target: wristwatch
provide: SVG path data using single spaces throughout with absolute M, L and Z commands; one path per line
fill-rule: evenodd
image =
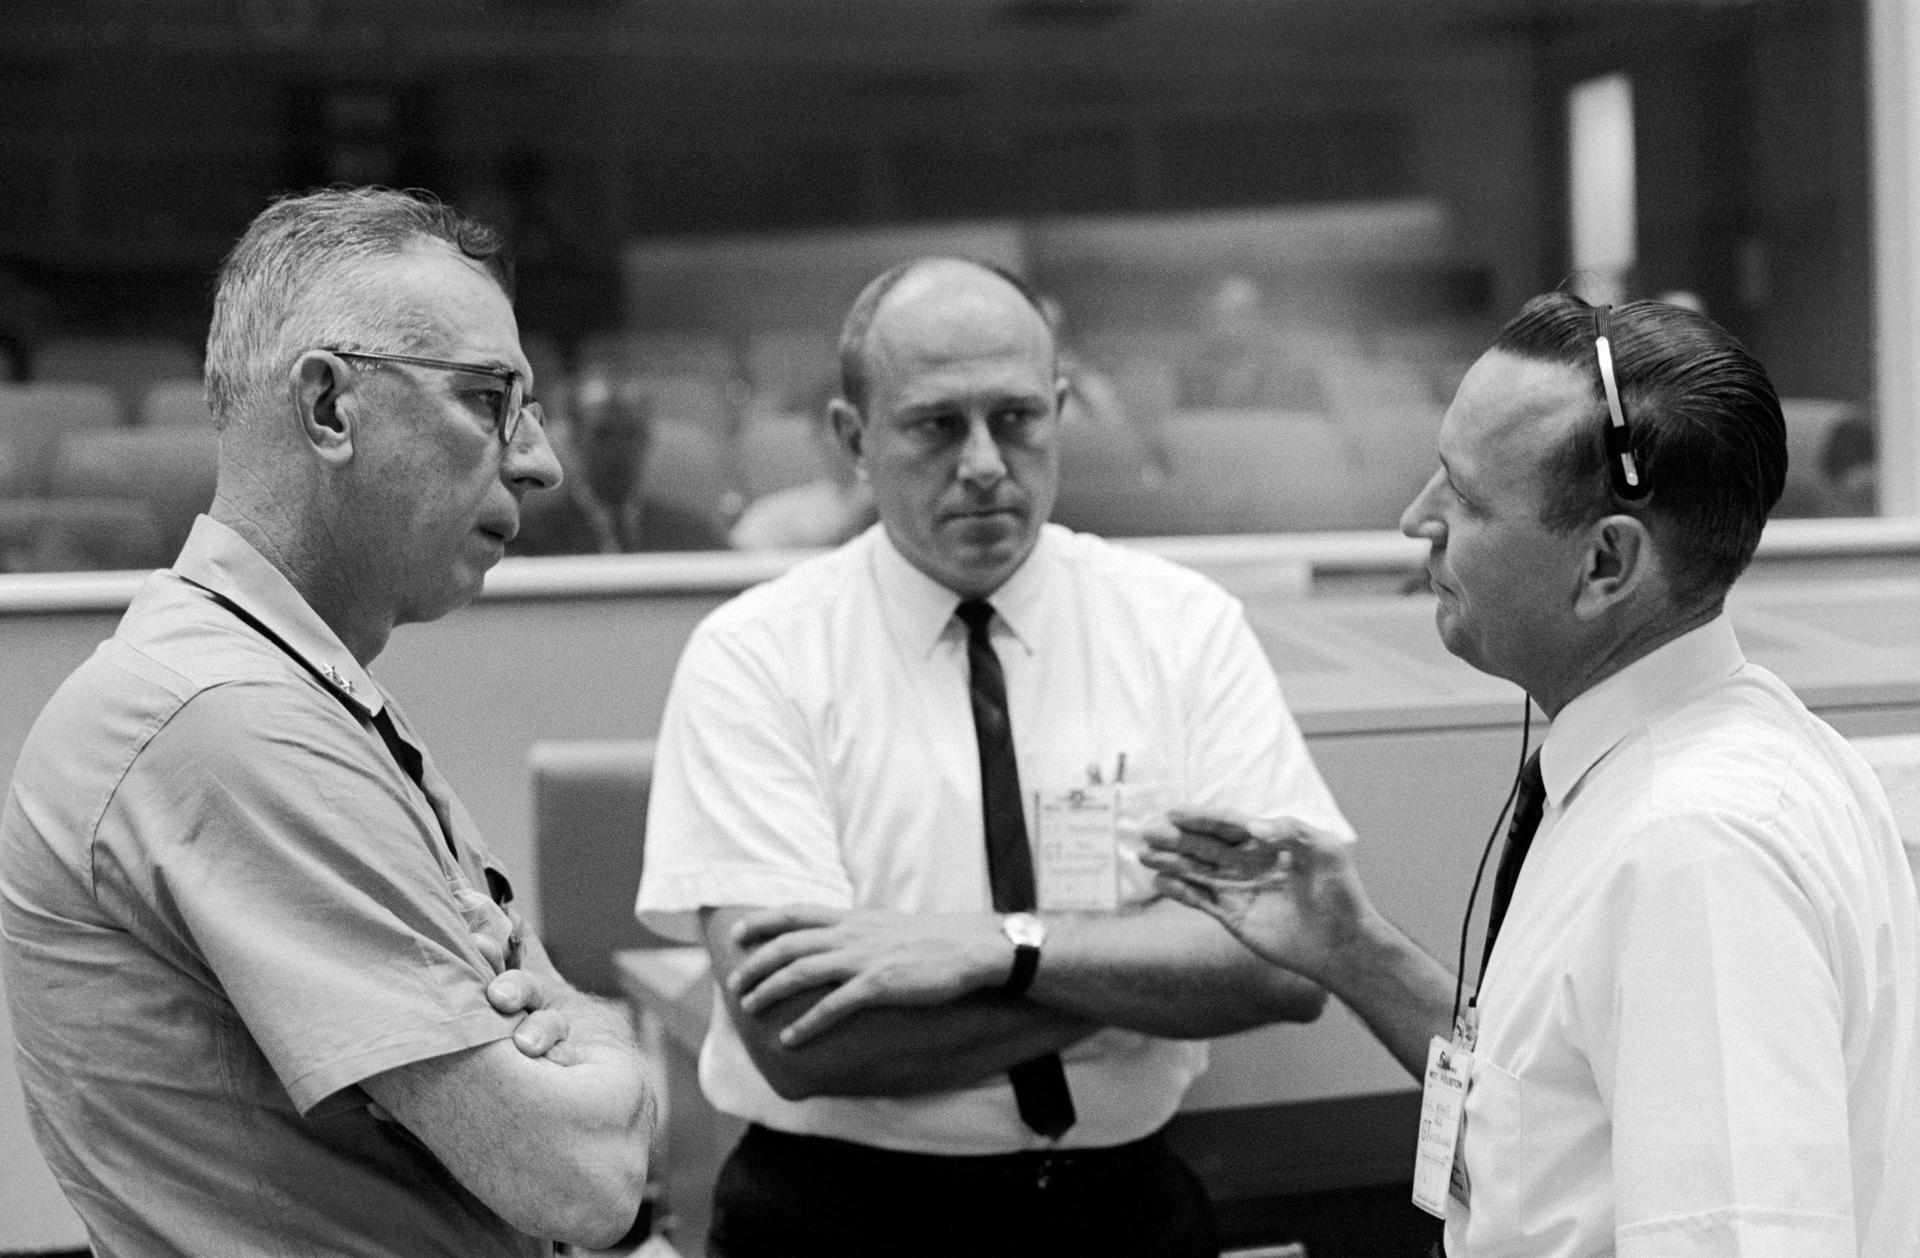
M 1010 996 L 1022 996 L 1028 989 L 1037 971 L 1041 950 L 1047 933 L 1045 923 L 1035 914 L 1028 912 L 1015 912 L 1005 916 L 1001 923 L 1002 932 L 1015 948 L 1012 969 L 1001 991 Z

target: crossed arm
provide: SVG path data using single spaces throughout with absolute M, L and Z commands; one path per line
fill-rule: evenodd
M 790 1100 L 815 1095 L 902 1095 L 968 1086 L 1042 1052 L 1058 1050 L 1105 1026 L 1175 1038 L 1207 1038 L 1278 1020 L 1311 1021 L 1325 1002 L 1320 989 L 1249 954 L 1203 915 L 1168 900 L 1118 915 L 1049 915 L 1049 936 L 1036 980 L 1024 999 L 1009 1000 L 998 993 L 1012 966 L 1013 947 L 1001 933 L 998 914 L 914 914 L 877 910 L 845 911 L 798 905 L 759 910 L 734 907 L 707 910 L 703 918 L 716 975 L 749 1052 L 775 1089 Z
M 558 976 L 537 940 L 528 935 L 520 968 L 497 975 L 487 989 L 490 1002 L 503 1014 L 527 1013 L 512 1038 L 398 1067 L 367 1079 L 360 1085 L 380 1107 L 427 1145 L 456 1179 L 515 1227 L 531 1235 L 590 1246 L 609 1245 L 627 1232 L 639 1210 L 657 1107 L 624 1010 L 581 993 Z

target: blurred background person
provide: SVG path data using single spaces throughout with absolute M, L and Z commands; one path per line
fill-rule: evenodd
M 1198 342 L 1178 373 L 1182 405 L 1200 408 L 1270 408 L 1309 411 L 1325 411 L 1327 402 L 1317 366 L 1294 344 L 1288 330 L 1270 319 L 1258 283 L 1243 275 L 1231 275 L 1221 281 L 1208 298 L 1205 323 Z
M 807 399 L 809 430 L 825 472 L 810 480 L 765 494 L 749 503 L 729 532 L 728 544 L 743 551 L 837 546 L 862 532 L 878 519 L 871 487 L 834 434 L 828 418 L 828 403 L 838 392 L 837 385 L 826 381 Z
M 516 555 L 604 554 L 715 549 L 726 544 L 716 524 L 696 509 L 647 492 L 647 468 L 653 444 L 653 410 L 641 384 L 600 368 L 584 372 L 564 394 L 562 422 L 555 426 L 562 437 L 561 457 L 568 474 L 560 488 L 528 497 L 521 530 L 509 549 Z

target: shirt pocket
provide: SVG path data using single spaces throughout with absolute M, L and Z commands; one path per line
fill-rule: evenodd
M 1531 1172 L 1526 1126 L 1524 1086 L 1518 1077 L 1485 1058 L 1476 1056 L 1465 1104 L 1459 1155 L 1464 1158 L 1470 1189 L 1470 1202 L 1466 1217 L 1466 1251 L 1478 1258 L 1505 1258 L 1527 1254 L 1521 1206 L 1523 1186 Z M 1457 1200 L 1449 1211 L 1459 1211 Z

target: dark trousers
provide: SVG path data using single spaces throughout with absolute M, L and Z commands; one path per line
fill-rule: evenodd
M 1159 1134 L 1116 1148 L 966 1157 L 901 1153 L 828 1138 L 792 1135 L 753 1125 L 729 1157 L 717 1178 L 709 1252 L 714 1258 L 939 1258 L 986 1255 L 996 1258 L 1218 1258 L 1219 1240 L 1212 1209 L 1198 1180 Z

